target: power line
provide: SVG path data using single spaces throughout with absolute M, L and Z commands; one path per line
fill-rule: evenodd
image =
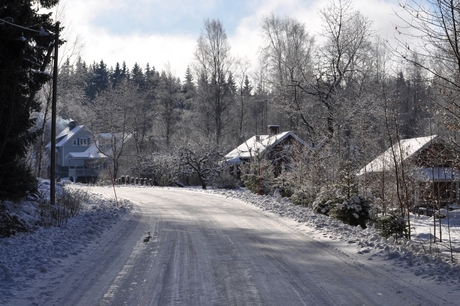
M 6 24 L 29 31 L 37 33 L 41 36 L 48 36 L 52 34 L 50 33 L 43 28 L 41 26 L 40 30 L 36 30 L 31 28 L 22 26 L 14 23 L 2 18 L 0 18 L 0 25 Z

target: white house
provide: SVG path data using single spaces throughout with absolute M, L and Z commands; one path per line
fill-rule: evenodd
M 73 181 L 89 181 L 97 178 L 101 169 L 107 168 L 107 157 L 110 153 L 109 150 L 102 152 L 93 137 L 89 129 L 83 125 L 76 125 L 75 122 L 70 122 L 68 126 L 56 137 L 56 176 L 62 178 L 66 177 Z M 104 139 L 105 134 L 101 134 L 99 138 Z M 51 149 L 51 144 L 47 144 L 47 148 Z

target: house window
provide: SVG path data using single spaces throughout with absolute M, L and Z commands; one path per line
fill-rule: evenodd
M 80 146 L 88 146 L 88 138 L 81 138 L 79 139 L 80 143 Z
M 72 141 L 73 146 L 78 146 L 78 139 L 73 139 L 73 143 Z

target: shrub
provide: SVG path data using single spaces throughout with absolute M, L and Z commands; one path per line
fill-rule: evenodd
M 131 177 L 141 177 L 154 180 L 154 185 L 161 186 L 172 186 L 177 178 L 178 168 L 179 163 L 175 155 L 153 154 L 148 156 L 147 156 L 141 161 L 139 165 L 134 166 L 130 168 L 128 172 Z
M 331 192 L 331 189 L 324 187 L 322 187 L 320 191 L 317 195 L 315 199 L 312 204 L 312 208 L 314 212 L 327 215 L 335 203 L 334 200 L 336 199 L 335 195 Z
M 306 189 L 308 188 L 302 188 L 298 190 L 295 190 L 291 197 L 290 198 L 292 203 L 296 205 L 300 205 L 308 207 L 310 204 L 314 202 L 315 198 L 315 193 L 311 190 Z
M 224 189 L 235 189 L 239 187 L 239 182 L 237 178 L 236 178 L 227 171 L 223 170 L 225 171 L 220 172 L 218 176 L 214 179 L 213 184 L 214 187 Z
M 28 230 L 26 222 L 15 215 L 11 215 L 5 208 L 3 203 L 0 203 L 0 238 L 12 236 L 17 234 L 21 232 L 28 232 Z
M 329 212 L 329 216 L 338 219 L 347 224 L 354 226 L 360 225 L 362 228 L 366 228 L 366 224 L 370 218 L 369 209 L 370 211 L 370 205 L 369 201 L 359 196 L 354 196 L 350 199 L 344 200 L 341 204 L 337 204 L 332 207 Z
M 346 224 L 355 226 L 359 225 L 364 228 L 366 228 L 366 224 L 370 219 L 371 201 L 370 199 L 360 195 L 353 195 L 349 196 L 350 194 L 347 189 L 340 188 L 334 193 L 331 188 L 327 188 L 323 187 L 312 204 L 312 209 L 317 213 L 324 214 L 342 221 Z
M 248 168 L 242 167 L 242 172 L 246 174 L 241 175 L 241 179 L 245 187 L 247 187 L 251 192 L 255 193 L 259 193 L 265 195 L 271 194 L 275 190 L 273 189 L 274 183 L 274 170 L 272 166 L 269 161 L 265 160 L 261 160 L 258 162 L 254 161 L 250 164 Z
M 275 183 L 271 187 L 272 190 L 278 190 L 279 194 L 283 197 L 291 197 L 294 193 L 294 187 L 288 179 L 284 175 L 280 175 L 280 176 L 276 178 L 272 181 Z
M 39 201 L 39 205 L 41 220 L 41 225 L 48 226 L 61 226 L 66 223 L 68 219 L 79 214 L 83 208 L 83 204 L 89 200 L 89 194 L 85 191 L 77 189 L 68 189 L 63 191 L 56 195 L 56 205 L 51 205 L 48 200 L 44 199 L 44 197 Z
M 241 176 L 241 179 L 245 187 L 249 189 L 251 192 L 255 193 L 266 194 L 270 194 L 270 189 L 266 181 L 261 180 L 259 176 L 254 174 L 245 174 Z
M 386 238 L 393 237 L 397 238 L 408 237 L 408 228 L 407 224 L 404 219 L 399 213 L 393 211 L 385 215 L 381 215 L 374 220 L 374 225 L 376 229 L 380 234 L 382 236 Z
M 65 215 L 69 217 L 73 217 L 79 214 L 83 208 L 83 203 L 88 202 L 90 197 L 87 191 L 78 189 L 68 189 L 56 198 L 57 200 L 64 210 Z

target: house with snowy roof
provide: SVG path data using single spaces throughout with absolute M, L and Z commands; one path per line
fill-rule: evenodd
M 288 168 L 294 155 L 298 152 L 297 149 L 306 145 L 304 141 L 291 131 L 287 131 L 279 133 L 279 126 L 275 125 L 268 125 L 268 135 L 257 135 L 253 136 L 225 155 L 226 162 L 231 165 L 232 173 L 239 177 L 241 169 L 241 165 L 248 164 L 255 160 L 259 160 L 264 159 L 269 160 L 274 167 L 276 177 L 283 171 L 281 170 Z
M 106 133 L 99 134 L 95 142 L 91 132 L 85 125 L 78 125 L 72 121 L 68 125 L 56 138 L 56 177 L 67 178 L 75 182 L 79 181 L 88 182 L 97 178 L 101 170 L 107 168 L 107 158 L 111 153 L 111 148 L 110 143 L 112 134 Z M 51 144 L 47 144 L 47 148 L 51 149 Z
M 391 176 L 399 175 L 401 181 L 402 174 L 407 182 L 411 182 L 416 188 L 412 188 L 413 194 L 413 204 L 415 206 L 426 203 L 436 201 L 442 204 L 459 202 L 459 193 L 458 193 L 460 177 L 459 164 L 459 152 L 440 137 L 436 135 L 421 137 L 401 140 L 366 165 L 357 173 L 357 177 L 367 186 L 379 186 L 381 190 L 386 189 L 391 182 Z

